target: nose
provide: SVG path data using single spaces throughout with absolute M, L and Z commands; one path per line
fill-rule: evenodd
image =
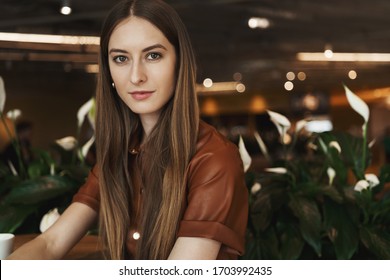
M 142 63 L 138 62 L 134 62 L 131 68 L 130 78 L 130 82 L 134 84 L 134 85 L 138 85 L 144 83 L 146 80 L 147 79 L 146 72 Z

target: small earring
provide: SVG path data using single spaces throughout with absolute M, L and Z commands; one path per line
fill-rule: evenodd
M 115 88 L 115 84 L 116 83 L 112 82 L 112 88 Z

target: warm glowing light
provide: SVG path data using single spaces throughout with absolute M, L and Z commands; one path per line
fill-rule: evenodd
M 257 28 L 264 29 L 268 28 L 270 25 L 270 21 L 267 19 L 265 18 L 253 17 L 248 20 L 248 26 L 253 29 Z
M 292 71 L 288 72 L 286 75 L 286 78 L 290 81 L 294 80 L 295 79 L 295 75 L 294 72 L 290 72 Z
M 333 57 L 333 53 L 332 46 L 329 44 L 327 44 L 325 45 L 324 54 L 326 58 L 331 58 Z
M 240 83 L 239 82 L 236 86 L 236 88 L 237 92 L 241 93 L 245 92 L 246 87 L 245 86 L 244 84 Z
M 294 85 L 291 81 L 287 81 L 284 85 L 284 87 L 287 91 L 291 91 L 294 87 Z
M 324 53 L 316 52 L 310 53 L 302 52 L 297 54 L 297 59 L 301 61 L 328 61 L 361 62 L 390 62 L 390 53 L 333 53 L 332 58 L 324 57 Z
M 353 70 L 350 70 L 348 73 L 348 77 L 352 80 L 356 79 L 357 77 L 357 72 Z
M 39 43 L 58 44 L 81 45 L 99 45 L 100 38 L 95 36 L 82 36 L 60 35 L 37 34 L 21 33 L 14 33 L 0 32 L 0 41 L 20 42 Z
M 67 15 L 71 14 L 72 10 L 71 7 L 67 6 L 65 6 L 61 7 L 61 11 L 60 9 L 61 14 L 66 15 Z
M 85 66 L 85 71 L 88 73 L 98 73 L 99 71 L 99 65 L 97 64 L 89 64 Z
M 240 81 L 242 78 L 242 74 L 238 72 L 237 72 L 233 74 L 233 80 L 236 81 Z
M 297 76 L 300 81 L 304 81 L 306 79 L 306 75 L 305 72 L 299 72 L 297 75 Z
M 333 53 L 334 54 L 332 50 L 328 49 L 324 51 L 324 53 L 325 57 L 329 59 L 333 57 Z
M 132 237 L 134 238 L 132 239 L 138 240 L 140 237 L 140 233 L 136 232 L 134 232 Z
M 212 87 L 213 83 L 212 79 L 208 78 L 206 78 L 203 82 L 204 87 L 208 88 Z

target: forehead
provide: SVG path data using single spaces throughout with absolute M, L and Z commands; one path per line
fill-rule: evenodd
M 124 46 L 133 47 L 140 46 L 142 47 L 149 44 L 154 44 L 159 43 L 170 44 L 168 40 L 165 36 L 157 27 L 146 20 L 135 16 L 132 16 L 120 22 L 114 29 L 111 35 L 109 42 L 109 47 L 113 46 L 118 47 L 126 47 Z

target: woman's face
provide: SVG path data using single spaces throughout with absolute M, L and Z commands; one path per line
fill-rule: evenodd
M 175 76 L 176 54 L 174 47 L 167 39 L 159 29 L 146 20 L 138 17 L 130 17 L 116 26 L 110 38 L 108 48 L 109 65 L 111 76 L 115 85 L 116 90 L 122 100 L 134 113 L 139 114 L 142 120 L 148 118 L 156 122 L 163 107 L 173 95 L 176 80 Z

